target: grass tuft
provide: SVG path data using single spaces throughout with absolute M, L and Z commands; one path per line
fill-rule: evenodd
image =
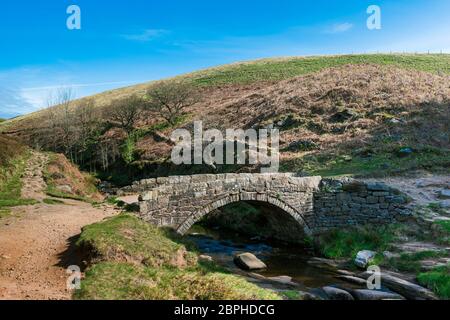
M 392 243 L 396 238 L 397 234 L 399 231 L 399 226 L 393 225 L 374 228 L 370 226 L 354 228 L 345 230 L 333 230 L 319 236 L 317 242 L 320 251 L 325 257 L 334 259 L 347 258 L 354 258 L 359 251 L 364 250 L 372 250 L 378 252 L 389 250 Z
M 48 198 L 44 199 L 43 198 L 43 203 L 50 205 L 55 205 L 64 204 L 64 202 L 60 200 Z
M 418 274 L 418 280 L 422 285 L 426 286 L 435 292 L 440 298 L 445 299 L 450 299 L 450 266 L 444 266 L 442 267 L 438 267 L 429 272 Z

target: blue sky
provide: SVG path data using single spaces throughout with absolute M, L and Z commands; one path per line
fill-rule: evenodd
M 71 86 L 78 97 L 133 84 L 167 77 L 207 67 L 238 61 L 277 56 L 403 51 L 416 52 L 450 52 L 450 0 L 315 0 L 311 1 L 291 0 L 218 0 L 214 1 L 194 0 L 129 0 L 125 1 L 95 0 L 17 0 L 0 3 L 0 117 L 9 118 L 45 107 L 48 96 L 59 87 Z M 382 12 L 382 29 L 369 31 L 366 26 L 367 8 L 371 4 L 380 5 Z M 77 4 L 81 8 L 82 30 L 68 30 L 66 26 L 67 6 Z

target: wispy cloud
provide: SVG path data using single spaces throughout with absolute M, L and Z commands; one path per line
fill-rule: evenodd
M 129 85 L 136 84 L 142 82 L 142 80 L 138 81 L 137 80 L 133 81 L 124 81 L 108 82 L 86 83 L 63 84 L 57 85 L 46 86 L 38 87 L 34 87 L 24 88 L 21 90 L 25 92 L 36 91 L 53 90 L 61 88 L 71 88 L 98 87 L 102 86 L 119 85 Z
M 354 25 L 352 23 L 346 22 L 345 23 L 341 23 L 335 24 L 329 27 L 325 30 L 325 33 L 331 34 L 335 34 L 342 33 L 346 32 L 352 29 Z
M 104 77 L 96 81 L 95 76 L 92 82 L 84 82 L 78 80 L 88 79 L 87 75 L 75 77 L 71 70 L 64 66 L 64 71 L 61 72 L 58 68 L 54 68 L 42 66 L 36 67 L 25 67 L 14 69 L 4 71 L 0 70 L 0 118 L 7 118 L 35 111 L 47 106 L 47 100 L 52 93 L 61 88 L 69 88 L 73 89 L 76 97 L 82 97 L 112 89 L 144 82 L 143 80 L 115 81 L 102 81 Z
M 36 110 L 36 108 L 31 105 L 28 100 L 21 95 L 20 90 L 21 89 L 13 88 L 0 87 L 0 97 L 1 95 L 0 104 L 0 118 L 8 118 L 13 117 Z
M 139 33 L 133 34 L 127 34 L 121 35 L 121 37 L 127 40 L 139 42 L 148 42 L 160 37 L 168 33 L 168 31 L 163 29 L 147 29 Z

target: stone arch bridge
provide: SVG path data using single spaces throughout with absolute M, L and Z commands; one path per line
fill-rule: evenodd
M 306 235 L 313 235 L 334 228 L 353 225 L 372 224 L 385 224 L 403 220 L 411 214 L 406 207 L 407 197 L 396 190 L 382 183 L 366 183 L 350 179 L 338 180 L 323 179 L 319 177 L 302 177 L 292 173 L 279 173 L 277 174 L 213 174 L 186 176 L 176 176 L 142 180 L 134 183 L 127 191 L 140 192 L 140 217 L 146 221 L 159 226 L 170 226 L 182 234 L 186 233 L 194 223 L 215 210 L 232 203 L 243 201 L 261 205 L 286 214 L 289 219 L 283 222 L 285 229 L 279 232 L 300 232 Z

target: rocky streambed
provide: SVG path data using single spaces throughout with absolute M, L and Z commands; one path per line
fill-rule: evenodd
M 211 260 L 233 273 L 246 277 L 251 282 L 259 286 L 279 292 L 288 299 L 315 300 L 427 300 L 436 299 L 435 295 L 429 290 L 418 285 L 403 275 L 396 274 L 383 271 L 381 275 L 381 288 L 374 290 L 368 289 L 367 280 L 372 274 L 357 268 L 352 263 L 325 259 L 314 256 L 314 252 L 310 248 L 294 246 L 279 242 L 269 242 L 258 237 L 250 238 L 242 237 L 235 233 L 218 229 L 214 230 L 197 227 L 192 229 L 188 236 L 191 241 L 195 243 L 201 255 L 200 259 Z

